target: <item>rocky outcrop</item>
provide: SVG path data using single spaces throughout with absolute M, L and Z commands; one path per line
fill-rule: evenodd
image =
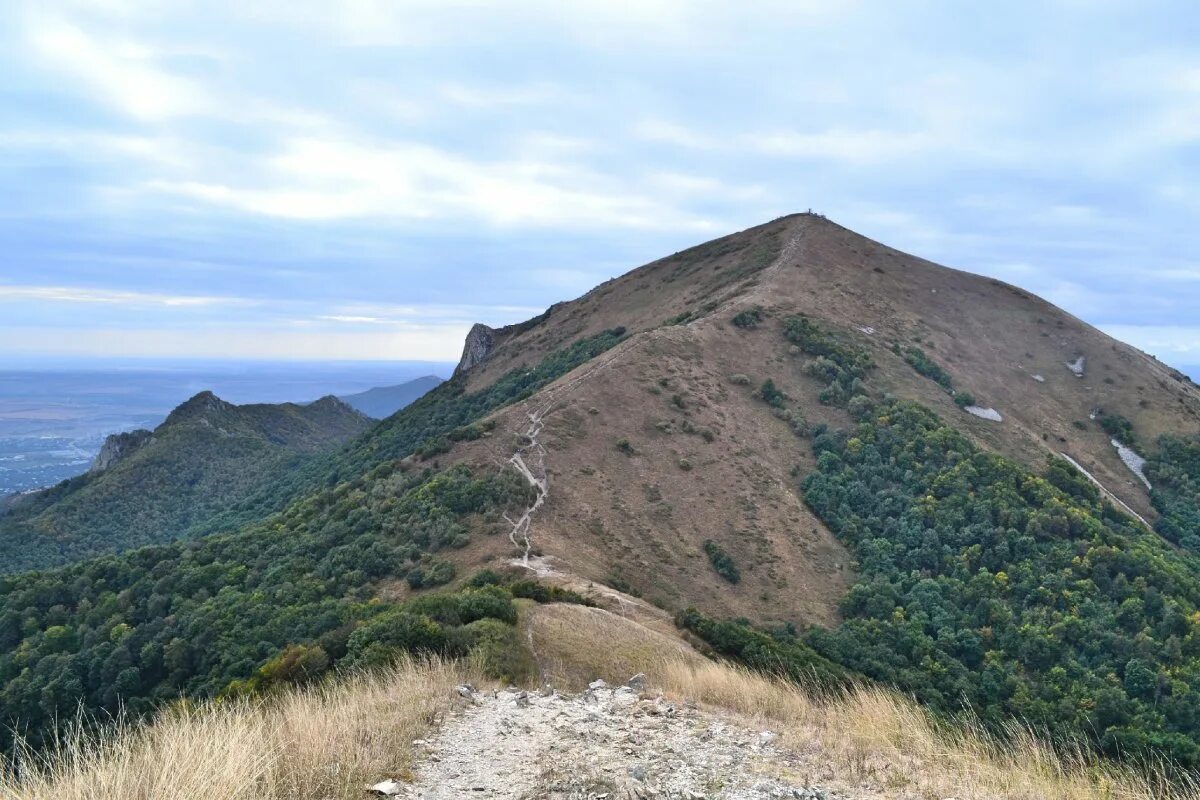
M 104 471 L 116 463 L 142 448 L 152 440 L 153 436 L 151 430 L 139 429 L 133 431 L 109 435 L 105 440 L 99 452 L 89 468 L 89 474 L 97 474 Z
M 477 322 L 470 330 L 465 341 L 462 355 L 454 374 L 457 375 L 468 370 L 485 360 L 493 350 L 495 346 L 497 330 Z

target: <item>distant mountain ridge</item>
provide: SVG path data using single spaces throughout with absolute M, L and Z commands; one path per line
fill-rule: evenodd
M 374 419 L 384 419 L 410 404 L 442 383 L 443 379 L 434 375 L 427 375 L 404 383 L 392 386 L 376 387 L 357 393 L 339 396 L 339 399 L 364 414 Z
M 0 572 L 36 568 L 183 537 L 190 527 L 303 462 L 308 456 L 339 446 L 371 425 L 367 417 L 332 395 L 305 405 L 291 403 L 233 405 L 204 390 L 176 407 L 154 431 L 138 430 L 109 436 L 88 473 L 10 502 L 0 521 Z

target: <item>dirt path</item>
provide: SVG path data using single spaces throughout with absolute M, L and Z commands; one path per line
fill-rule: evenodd
M 836 793 L 806 783 L 806 776 L 820 774 L 820 767 L 774 748 L 773 733 L 746 729 L 703 711 L 666 702 L 661 698 L 642 698 L 635 689 L 602 687 L 574 696 L 508 691 L 470 694 L 470 705 L 447 721 L 437 736 L 421 744 L 426 756 L 416 769 L 414 783 L 402 787 L 399 797 L 443 800 L 471 797 L 519 800 L 570 798 L 687 798 L 805 798 L 809 800 L 832 800 Z

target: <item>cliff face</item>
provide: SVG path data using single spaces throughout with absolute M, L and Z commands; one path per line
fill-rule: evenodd
M 153 432 L 143 429 L 109 435 L 105 440 L 100 451 L 95 458 L 88 470 L 88 474 L 97 474 L 106 470 L 118 461 L 141 449 L 153 439 Z
M 468 333 L 460 361 L 455 371 L 455 375 L 462 373 L 485 360 L 495 347 L 497 330 L 477 322 Z

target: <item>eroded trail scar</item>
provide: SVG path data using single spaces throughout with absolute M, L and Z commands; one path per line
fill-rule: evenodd
M 543 425 L 543 417 L 548 408 L 544 407 L 528 412 L 529 425 L 522 438 L 522 442 L 509 459 L 509 463 L 513 465 L 535 490 L 536 498 L 517 520 L 513 520 L 505 513 L 505 518 L 512 527 L 508 536 L 514 547 L 522 552 L 521 565 L 530 568 L 529 559 L 532 544 L 530 536 L 531 518 L 544 502 L 548 492 L 548 486 L 545 467 L 545 449 L 540 442 L 539 438 Z M 532 470 L 526 460 L 528 454 L 533 463 Z
M 546 467 L 546 450 L 539 438 L 544 426 L 544 419 L 560 397 L 571 392 L 587 379 L 610 367 L 616 359 L 616 354 L 609 352 L 580 374 L 549 391 L 545 401 L 542 405 L 526 414 L 529 424 L 523 434 L 519 434 L 519 443 L 508 461 L 525 479 L 537 494 L 534 501 L 515 521 L 505 514 L 504 518 L 511 526 L 509 538 L 515 548 L 522 553 L 520 560 L 515 562 L 528 569 L 535 569 L 530 560 L 532 545 L 531 529 L 533 516 L 545 501 L 548 495 L 548 483 Z

